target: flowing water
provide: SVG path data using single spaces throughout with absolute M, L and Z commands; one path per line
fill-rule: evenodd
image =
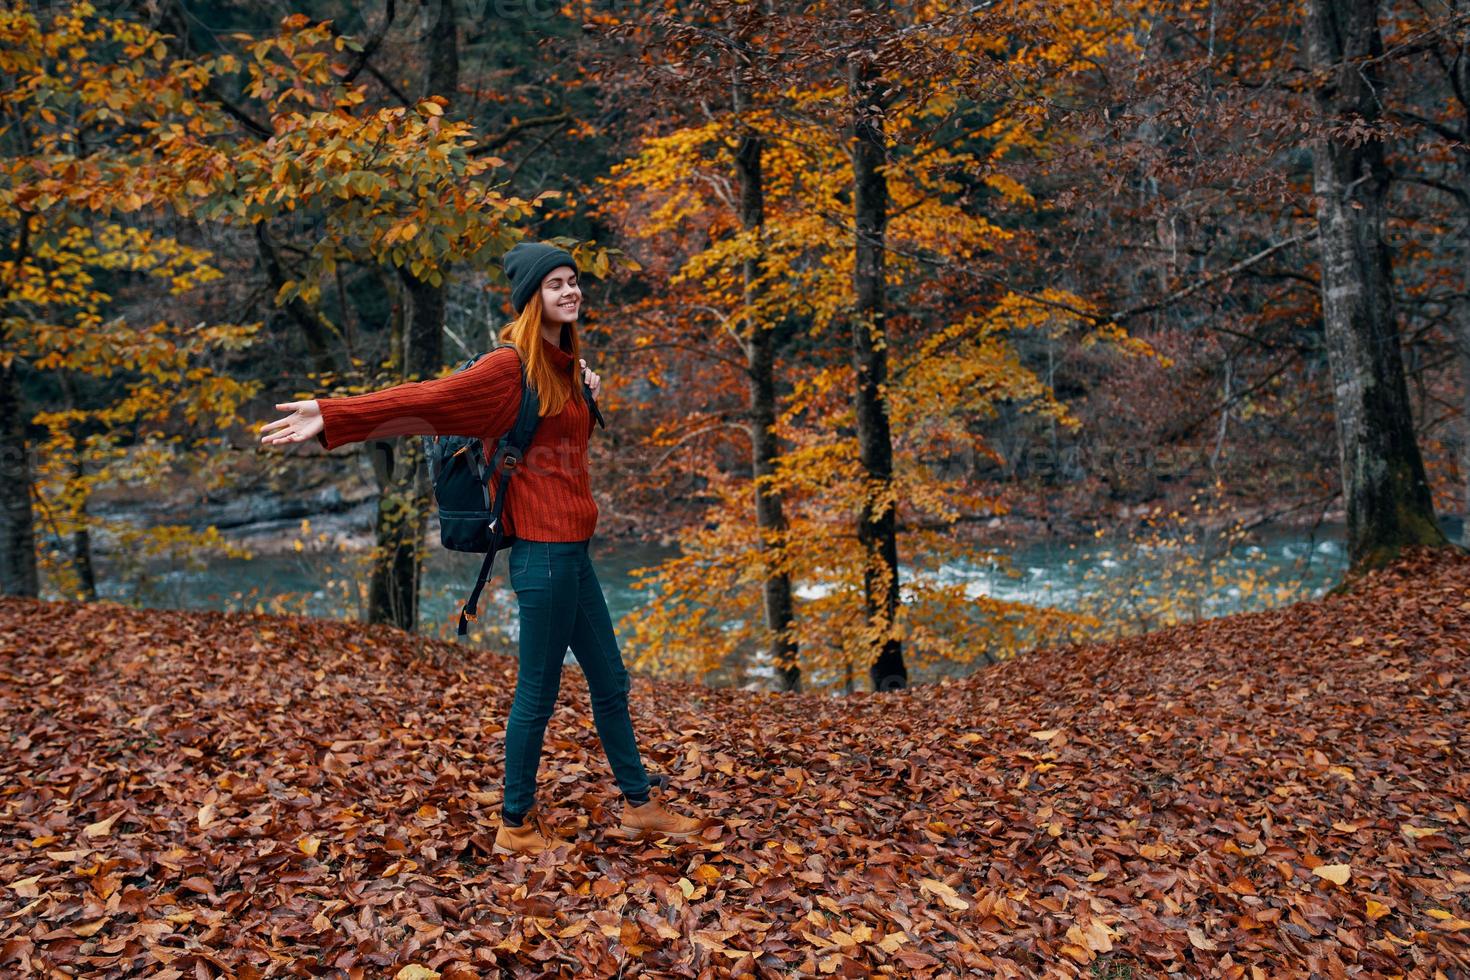
M 1187 618 L 1221 616 L 1321 595 L 1341 578 L 1346 566 L 1343 527 L 1323 524 L 1314 530 L 1283 528 L 1258 530 L 1249 541 L 1214 556 L 1204 577 L 1196 560 L 1194 577 L 1182 585 L 1176 573 L 1181 553 L 1170 548 L 1096 539 L 1036 541 L 996 556 L 979 553 L 967 560 L 944 564 L 934 574 L 944 583 L 963 582 L 965 594 L 1068 610 L 1095 609 L 1098 595 L 1131 594 L 1145 607 L 1149 599 L 1189 597 L 1182 610 Z M 365 552 L 304 551 L 259 555 L 250 559 L 213 558 L 196 567 L 160 562 L 120 564 L 100 556 L 99 597 L 138 606 L 252 611 L 352 620 L 363 618 L 368 570 Z M 422 633 L 452 639 L 458 611 L 473 584 L 482 557 L 431 548 L 420 596 Z M 635 589 L 633 571 L 677 554 L 675 547 L 594 540 L 591 553 L 615 624 L 649 601 L 647 591 Z M 516 634 L 515 600 L 506 575 L 507 552 L 501 552 L 483 595 L 471 642 L 495 649 L 513 651 Z M 797 583 L 796 594 L 804 599 L 819 596 L 829 587 L 819 582 Z M 900 592 L 905 600 L 912 598 L 912 567 L 900 562 Z M 755 653 L 750 674 L 772 676 Z M 1458 521 L 1446 521 L 1446 533 L 1458 535 Z M 1199 546 L 1186 546 L 1186 555 L 1199 556 Z

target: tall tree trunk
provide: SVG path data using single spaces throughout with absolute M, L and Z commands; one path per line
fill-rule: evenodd
M 868 52 L 860 51 L 848 57 L 849 91 L 855 103 L 853 156 L 855 235 L 855 301 L 852 322 L 853 361 L 856 374 L 855 405 L 861 464 L 868 487 L 858 522 L 858 535 L 864 555 L 864 591 L 866 624 L 880 639 L 868 672 L 875 691 L 906 687 L 907 673 L 895 627 L 899 596 L 897 545 L 894 508 L 888 501 L 892 484 L 892 444 L 885 397 L 882 392 L 887 380 L 884 268 L 888 197 L 886 177 L 878 170 L 886 161 L 882 116 L 881 85 Z
M 750 379 L 749 404 L 751 414 L 756 523 L 763 553 L 781 556 L 785 553 L 788 529 L 781 494 L 768 485 L 781 449 L 776 432 L 776 391 L 774 370 L 777 342 L 772 326 L 763 316 L 749 314 L 749 338 L 744 345 Z M 797 645 L 791 633 L 794 614 L 790 575 L 782 569 L 768 569 L 762 582 L 765 623 L 770 636 L 769 656 L 784 691 L 800 691 L 801 679 Z M 759 238 L 764 225 L 763 173 L 762 169 L 763 137 L 747 126 L 741 132 L 735 159 L 740 191 L 739 208 L 742 228 Z M 759 281 L 764 259 L 757 253 L 743 262 L 743 298 L 747 312 L 758 309 L 764 290 Z M 734 70 L 734 101 L 737 115 L 748 108 L 748 97 L 739 66 Z
M 410 632 L 417 631 L 421 561 L 428 512 L 432 498 L 419 439 L 403 439 L 378 468 L 380 495 L 375 531 L 377 540 L 369 590 L 369 622 L 391 624 Z M 423 380 L 434 376 L 442 365 L 444 321 L 446 302 L 444 287 L 430 284 L 403 268 L 399 273 L 410 306 L 403 369 L 404 380 Z
M 395 466 L 391 455 L 386 470 L 380 473 L 380 489 L 375 524 L 375 542 L 368 594 L 368 622 L 392 624 L 411 633 L 417 630 L 420 568 L 419 547 L 422 541 L 426 507 L 417 494 L 418 476 L 418 452 L 411 450 L 402 454 Z
M 1461 544 L 1470 549 L 1470 297 L 1460 300 L 1456 341 L 1457 353 L 1461 376 L 1462 400 L 1460 471 L 1463 497 Z M 1470 115 L 1462 123 L 1461 145 L 1457 150 L 1460 169 L 1460 185 L 1462 196 L 1461 260 L 1465 283 L 1470 283 Z M 1456 87 L 1462 98 L 1470 98 L 1470 58 L 1461 58 L 1459 65 L 1460 70 Z M 1464 103 L 1466 110 L 1470 110 L 1470 103 Z
M 457 100 L 460 69 L 458 55 L 457 21 L 454 0 L 430 0 L 428 15 L 433 21 L 425 35 L 425 49 L 424 54 L 428 61 L 424 95 L 440 95 L 449 100 L 452 106 Z
M 292 321 L 300 330 L 314 369 L 320 375 L 330 374 L 336 370 L 337 362 L 332 340 L 342 341 L 340 331 L 317 310 L 297 296 L 286 303 L 286 310 Z M 259 222 L 254 227 L 257 249 L 269 282 L 277 291 L 290 279 L 270 238 L 266 222 Z
M 1465 49 L 1466 43 L 1462 35 L 1460 42 L 1460 54 L 1452 63 L 1451 87 L 1461 107 L 1459 132 L 1450 135 L 1457 137 L 1454 150 L 1459 164 L 1459 187 L 1463 221 L 1461 231 L 1461 262 L 1465 275 L 1464 282 L 1470 283 L 1470 57 Z M 1457 327 L 1456 346 L 1461 375 L 1462 397 L 1460 473 L 1462 482 L 1462 515 L 1461 544 L 1470 549 L 1470 297 L 1460 300 Z M 1457 17 L 1463 14 L 1463 3 L 1456 2 L 1452 11 Z
M 76 529 L 73 533 L 73 562 L 78 578 L 81 599 L 94 602 L 97 598 L 97 585 L 89 529 L 87 525 L 87 504 L 83 499 L 76 517 Z M 74 475 L 80 482 L 86 475 L 84 456 L 79 449 L 74 457 Z
M 80 598 L 86 601 L 95 601 L 97 597 L 95 569 L 86 512 L 87 502 L 85 496 L 72 520 L 76 523 L 73 535 L 73 566 L 78 578 Z M 79 407 L 75 390 L 68 372 L 60 371 L 57 377 L 67 410 L 75 410 Z M 73 477 L 80 485 L 85 479 L 86 473 L 84 450 L 79 445 L 74 449 L 72 463 Z
M 36 558 L 34 516 L 31 501 L 32 484 L 26 436 L 26 418 L 16 363 L 0 361 L 0 440 L 0 595 L 37 597 L 39 590 L 39 578 Z
M 431 494 L 420 439 L 404 439 L 380 469 L 380 490 L 373 569 L 370 577 L 368 621 L 391 624 L 410 632 L 417 631 L 421 561 Z M 448 268 L 440 268 L 440 283 L 435 285 L 402 267 L 398 272 L 410 304 L 402 363 L 404 380 L 422 380 L 434 376 L 442 366 Z M 457 25 L 453 0 L 438 0 L 428 14 L 433 19 L 424 41 L 428 65 L 424 95 L 442 95 L 454 102 L 459 75 Z
M 1463 308 L 1458 326 L 1457 344 L 1462 386 L 1461 453 L 1461 471 L 1463 499 L 1461 541 L 1463 547 L 1470 548 L 1470 303 L 1462 303 Z
M 1389 176 L 1380 137 L 1356 142 L 1326 131 L 1314 147 L 1314 189 L 1317 197 L 1322 261 L 1322 295 L 1327 351 L 1332 373 L 1343 492 L 1346 505 L 1350 577 L 1390 561 L 1406 546 L 1447 544 L 1435 520 L 1431 496 L 1414 431 L 1393 302 L 1391 259 L 1384 232 Z M 1377 0 L 1309 0 L 1308 46 L 1320 123 L 1330 128 L 1359 123 L 1378 126 L 1383 85 Z

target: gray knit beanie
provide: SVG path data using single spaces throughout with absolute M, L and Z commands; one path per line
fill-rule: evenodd
M 549 272 L 563 265 L 578 269 L 571 254 L 560 248 L 546 244 L 523 241 L 512 247 L 505 255 L 502 261 L 503 270 L 510 282 L 512 306 L 517 314 L 521 313 L 530 298 L 539 289 L 541 281 Z

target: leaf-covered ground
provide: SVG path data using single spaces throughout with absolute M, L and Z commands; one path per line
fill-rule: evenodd
M 619 811 L 577 669 L 569 666 L 547 741 L 539 795 L 576 843 L 566 862 L 495 857 L 503 728 L 515 677 L 510 659 L 349 623 L 3 599 L 0 611 L 0 974 L 105 977 L 723 975 L 1084 976 L 1464 976 L 1470 962 L 1470 677 L 1470 558 L 1418 556 L 1374 577 L 1358 594 L 1178 628 L 1115 644 L 1040 652 L 946 685 L 842 700 L 634 682 L 634 720 L 651 769 L 672 774 L 672 797 L 727 819 L 723 834 L 672 847 L 605 838 Z

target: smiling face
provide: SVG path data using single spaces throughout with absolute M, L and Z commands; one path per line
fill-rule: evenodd
M 580 309 L 582 297 L 575 270 L 570 266 L 563 265 L 554 269 L 543 278 L 540 287 L 544 321 L 558 325 L 576 320 Z

